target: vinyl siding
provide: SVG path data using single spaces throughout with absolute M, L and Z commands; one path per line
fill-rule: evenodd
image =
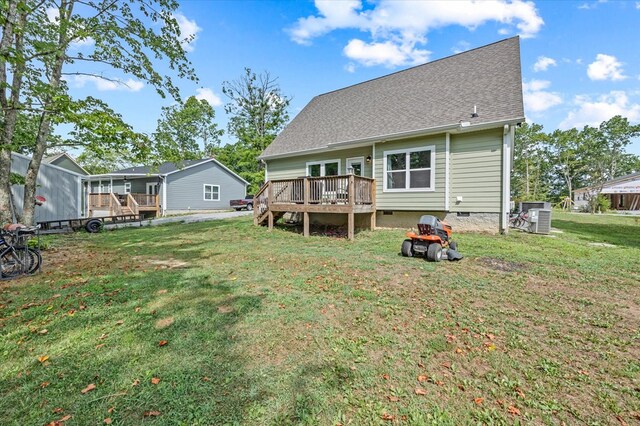
M 268 179 L 270 180 L 298 178 L 307 175 L 306 164 L 310 162 L 340 159 L 340 174 L 346 174 L 346 159 L 356 157 L 366 157 L 373 154 L 371 147 L 361 147 L 345 150 L 334 150 L 302 156 L 298 156 L 280 159 L 267 160 Z M 371 164 L 366 164 L 366 159 L 364 162 L 364 177 L 371 177 Z
M 86 175 L 86 172 L 72 161 L 66 157 L 62 156 L 49 164 L 55 165 L 74 172 L 79 174 Z
M 245 183 L 212 161 L 171 174 L 167 176 L 167 210 L 198 210 L 229 209 L 229 200 L 244 198 L 246 194 L 246 188 Z M 204 184 L 219 185 L 220 201 L 204 200 Z
M 45 196 L 46 202 L 41 206 L 35 206 L 35 222 L 42 221 L 71 219 L 81 217 L 82 211 L 80 196 L 81 188 L 80 177 L 43 163 L 38 173 L 36 195 Z M 16 155 L 12 155 L 11 172 L 25 176 L 30 160 Z M 21 212 L 23 199 L 24 189 L 23 185 L 13 185 L 11 188 L 16 211 Z
M 450 144 L 450 212 L 476 212 L 499 213 L 501 204 L 502 158 L 502 129 L 494 129 L 487 131 L 456 135 L 451 135 Z M 455 202 L 458 196 L 462 196 L 463 201 L 459 203 Z
M 375 166 L 377 194 L 377 210 L 408 210 L 437 211 L 444 210 L 445 204 L 445 134 L 376 144 L 375 149 Z M 417 192 L 409 190 L 405 192 L 383 192 L 384 152 L 405 149 L 417 148 L 425 146 L 435 146 L 435 164 L 431 165 L 435 168 L 435 182 L 434 191 L 428 192 Z

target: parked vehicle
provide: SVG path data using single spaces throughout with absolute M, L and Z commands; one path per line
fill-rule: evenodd
M 240 199 L 230 200 L 230 207 L 234 208 L 237 211 L 241 211 L 239 210 L 245 209 L 249 211 L 253 210 L 254 196 L 252 195 L 247 195 L 244 199 Z

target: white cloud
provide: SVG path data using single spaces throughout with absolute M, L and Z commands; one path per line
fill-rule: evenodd
M 557 66 L 557 62 L 553 59 L 548 57 L 543 56 L 539 56 L 536 62 L 533 67 L 534 72 L 546 71 L 550 66 Z
M 213 107 L 220 107 L 223 103 L 221 99 L 218 95 L 214 93 L 212 89 L 208 88 L 197 88 L 195 98 L 201 100 L 205 100 Z
M 526 111 L 532 113 L 539 113 L 562 103 L 562 97 L 556 92 L 545 91 L 550 87 L 551 83 L 545 80 L 532 80 L 529 82 L 523 82 L 523 93 L 525 108 Z
M 603 54 L 598 54 L 595 61 L 588 66 L 587 73 L 591 80 L 606 80 L 617 81 L 625 79 L 627 77 L 623 74 L 622 63 L 618 61 L 616 57 L 614 56 Z
M 423 63 L 427 61 L 430 53 L 429 51 L 418 49 L 411 44 L 398 45 L 392 41 L 366 43 L 358 39 L 353 39 L 348 42 L 344 49 L 344 53 L 347 57 L 356 61 L 366 66 L 383 65 L 390 67 L 408 64 L 414 65 Z
M 346 64 L 344 68 L 348 73 L 354 73 L 356 70 L 356 64 L 352 63 L 354 62 L 349 62 L 351 63 Z
M 192 52 L 195 48 L 194 44 L 198 37 L 198 33 L 202 30 L 197 24 L 195 20 L 188 20 L 182 13 L 178 12 L 172 15 L 176 21 L 179 27 L 181 40 L 181 44 L 184 50 L 188 52 Z
M 501 31 L 515 29 L 523 37 L 532 37 L 538 32 L 544 23 L 532 2 L 516 0 L 510 2 L 495 0 L 478 2 L 469 0 L 452 2 L 440 0 L 428 1 L 405 1 L 381 0 L 372 6 L 368 2 L 366 10 L 360 0 L 331 1 L 327 0 L 316 0 L 317 15 L 300 18 L 288 31 L 292 40 L 300 44 L 310 44 L 313 39 L 339 29 L 356 29 L 370 34 L 370 40 L 352 39 L 344 49 L 344 53 L 351 59 L 366 65 L 384 64 L 391 66 L 417 63 L 418 58 L 427 58 L 428 52 L 419 46 L 427 43 L 426 35 L 431 30 L 457 24 L 471 30 L 492 20 L 504 25 Z
M 640 1 L 637 1 L 635 4 L 636 9 L 640 10 Z
M 66 76 L 66 80 L 70 82 L 75 88 L 83 88 L 88 83 L 93 83 L 98 91 L 126 91 L 135 92 L 139 91 L 144 87 L 144 83 L 130 78 L 126 80 L 116 80 L 112 79 L 108 80 L 92 75 L 73 75 L 69 76 Z
M 574 102 L 576 109 L 570 111 L 565 119 L 559 124 L 559 128 L 564 129 L 575 128 L 581 128 L 587 125 L 596 126 L 616 115 L 620 115 L 627 118 L 632 122 L 640 122 L 640 104 L 636 103 L 631 103 L 627 94 L 623 91 L 612 91 L 594 99 L 585 95 L 579 95 L 575 97 Z
M 463 41 L 460 41 L 451 49 L 453 53 L 457 54 L 469 50 L 471 47 L 470 43 L 466 41 L 462 40 Z

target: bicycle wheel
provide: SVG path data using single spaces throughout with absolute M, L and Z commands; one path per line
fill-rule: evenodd
M 12 249 L 3 254 L 0 260 L 0 277 L 5 278 L 12 278 L 22 274 L 33 274 L 39 269 L 42 259 L 41 255 L 38 250 L 32 248 L 18 247 L 12 247 Z

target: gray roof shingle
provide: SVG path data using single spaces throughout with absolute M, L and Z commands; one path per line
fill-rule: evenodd
M 182 161 L 180 165 L 174 164 L 176 163 L 167 162 L 159 165 L 157 169 L 153 169 L 149 166 L 136 166 L 119 170 L 112 172 L 114 174 L 125 174 L 129 173 L 134 174 L 158 174 L 162 175 L 196 164 L 209 160 L 210 159 L 200 159 L 198 160 L 188 160 Z
M 264 151 L 261 157 L 267 157 L 327 147 L 329 144 L 367 139 L 449 125 L 464 121 L 479 124 L 524 118 L 519 38 L 514 37 L 508 39 L 328 93 L 314 97 Z M 470 117 L 475 104 L 479 117 Z

